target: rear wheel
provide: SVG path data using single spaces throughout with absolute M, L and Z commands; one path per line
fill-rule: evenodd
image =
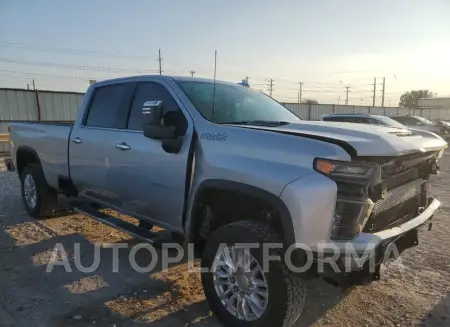
M 24 168 L 21 175 L 21 191 L 24 205 L 29 215 L 35 218 L 42 218 L 50 216 L 55 213 L 57 202 L 57 193 L 47 185 L 45 178 L 40 165 L 36 164 L 31 164 Z
M 263 243 L 279 243 L 279 237 L 272 229 L 263 224 L 247 221 L 239 221 L 220 228 L 211 234 L 207 242 L 202 260 L 202 266 L 210 271 L 202 274 L 203 286 L 211 308 L 218 318 L 225 326 L 260 327 L 287 327 L 292 325 L 298 318 L 302 312 L 305 300 L 305 293 L 304 284 L 300 276 L 291 272 L 283 261 L 283 254 L 281 249 L 274 249 L 268 252 L 272 256 L 276 255 L 280 256 L 281 260 L 271 260 L 264 266 L 268 261 L 264 259 Z M 251 247 L 257 244 L 259 248 L 243 248 L 240 244 L 251 243 Z

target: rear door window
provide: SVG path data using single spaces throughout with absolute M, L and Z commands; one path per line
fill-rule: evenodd
M 116 128 L 119 115 L 128 109 L 126 102 L 127 101 L 126 97 L 129 96 L 129 85 L 125 84 L 117 84 L 113 85 L 105 86 L 97 88 L 94 92 L 93 97 L 88 110 L 87 116 L 83 125 L 90 127 L 109 128 Z

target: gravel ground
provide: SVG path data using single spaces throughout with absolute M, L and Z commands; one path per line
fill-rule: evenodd
M 120 249 L 118 262 L 119 272 L 112 272 L 112 250 L 107 248 L 94 248 L 95 244 L 126 242 L 130 247 L 137 242 L 127 235 L 82 216 L 74 214 L 60 215 L 54 218 L 40 221 L 34 220 L 27 215 L 21 202 L 18 179 L 15 174 L 0 170 L 0 327 L 21 326 L 29 327 L 108 326 L 221 326 L 211 314 L 205 300 L 198 274 L 188 273 L 186 263 L 175 266 L 163 273 L 157 266 L 152 273 L 138 273 L 131 268 L 128 259 L 129 249 Z M 403 252 L 402 259 L 388 265 L 383 271 L 381 280 L 368 286 L 356 287 L 345 292 L 319 281 L 308 282 L 308 302 L 297 326 L 450 326 L 450 221 L 448 215 L 450 211 L 450 155 L 446 154 L 441 164 L 441 174 L 432 179 L 433 192 L 444 203 L 439 213 L 435 216 L 433 230 L 429 232 L 423 229 L 419 246 Z M 47 265 L 52 257 L 53 249 L 58 242 L 64 245 L 70 265 L 74 266 L 75 243 L 80 243 L 81 263 L 87 267 L 92 264 L 94 251 L 99 249 L 101 256 L 100 267 L 92 272 L 67 271 L 61 266 L 55 266 L 52 272 L 46 272 Z M 142 266 L 150 260 L 149 253 L 138 252 L 137 261 Z

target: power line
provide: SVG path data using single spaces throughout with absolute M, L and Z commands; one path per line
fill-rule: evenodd
M 27 44 L 6 42 L 0 41 L 0 47 L 8 47 L 24 49 L 41 51 L 57 53 L 67 53 L 76 55 L 95 56 L 111 57 L 112 58 L 122 59 L 143 60 L 147 61 L 151 58 L 146 57 L 122 55 L 111 53 L 94 52 L 88 51 L 83 51 L 71 49 L 51 47 L 39 46 Z
M 92 66 L 65 64 L 50 63 L 46 62 L 21 60 L 10 58 L 0 58 L 0 62 L 4 62 L 16 64 L 29 65 L 48 67 L 61 68 L 80 70 L 102 71 L 109 72 L 129 72 L 148 73 L 149 70 L 145 71 L 141 70 L 129 69 L 123 69 L 106 67 Z M 150 70 L 151 72 L 155 70 Z
M 35 77 L 37 76 L 52 77 L 52 79 L 80 79 L 85 80 L 94 79 L 98 80 L 103 78 L 93 76 L 87 77 L 76 76 L 60 75 L 51 74 L 37 73 L 33 73 L 25 72 L 10 70 L 0 69 L 0 72 L 4 72 L 9 73 L 8 75 L 2 74 L 3 75 L 13 77 L 20 77 L 18 76 L 14 76 L 10 75 L 11 73 L 15 74 L 19 74 L 26 75 Z M 24 79 L 28 77 L 24 76 Z

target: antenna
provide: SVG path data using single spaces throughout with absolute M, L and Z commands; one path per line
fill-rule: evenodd
M 214 72 L 213 89 L 213 95 L 212 112 L 212 122 L 214 122 L 215 104 L 215 97 L 216 81 L 216 77 L 217 59 L 217 50 L 215 50 L 214 67 Z

